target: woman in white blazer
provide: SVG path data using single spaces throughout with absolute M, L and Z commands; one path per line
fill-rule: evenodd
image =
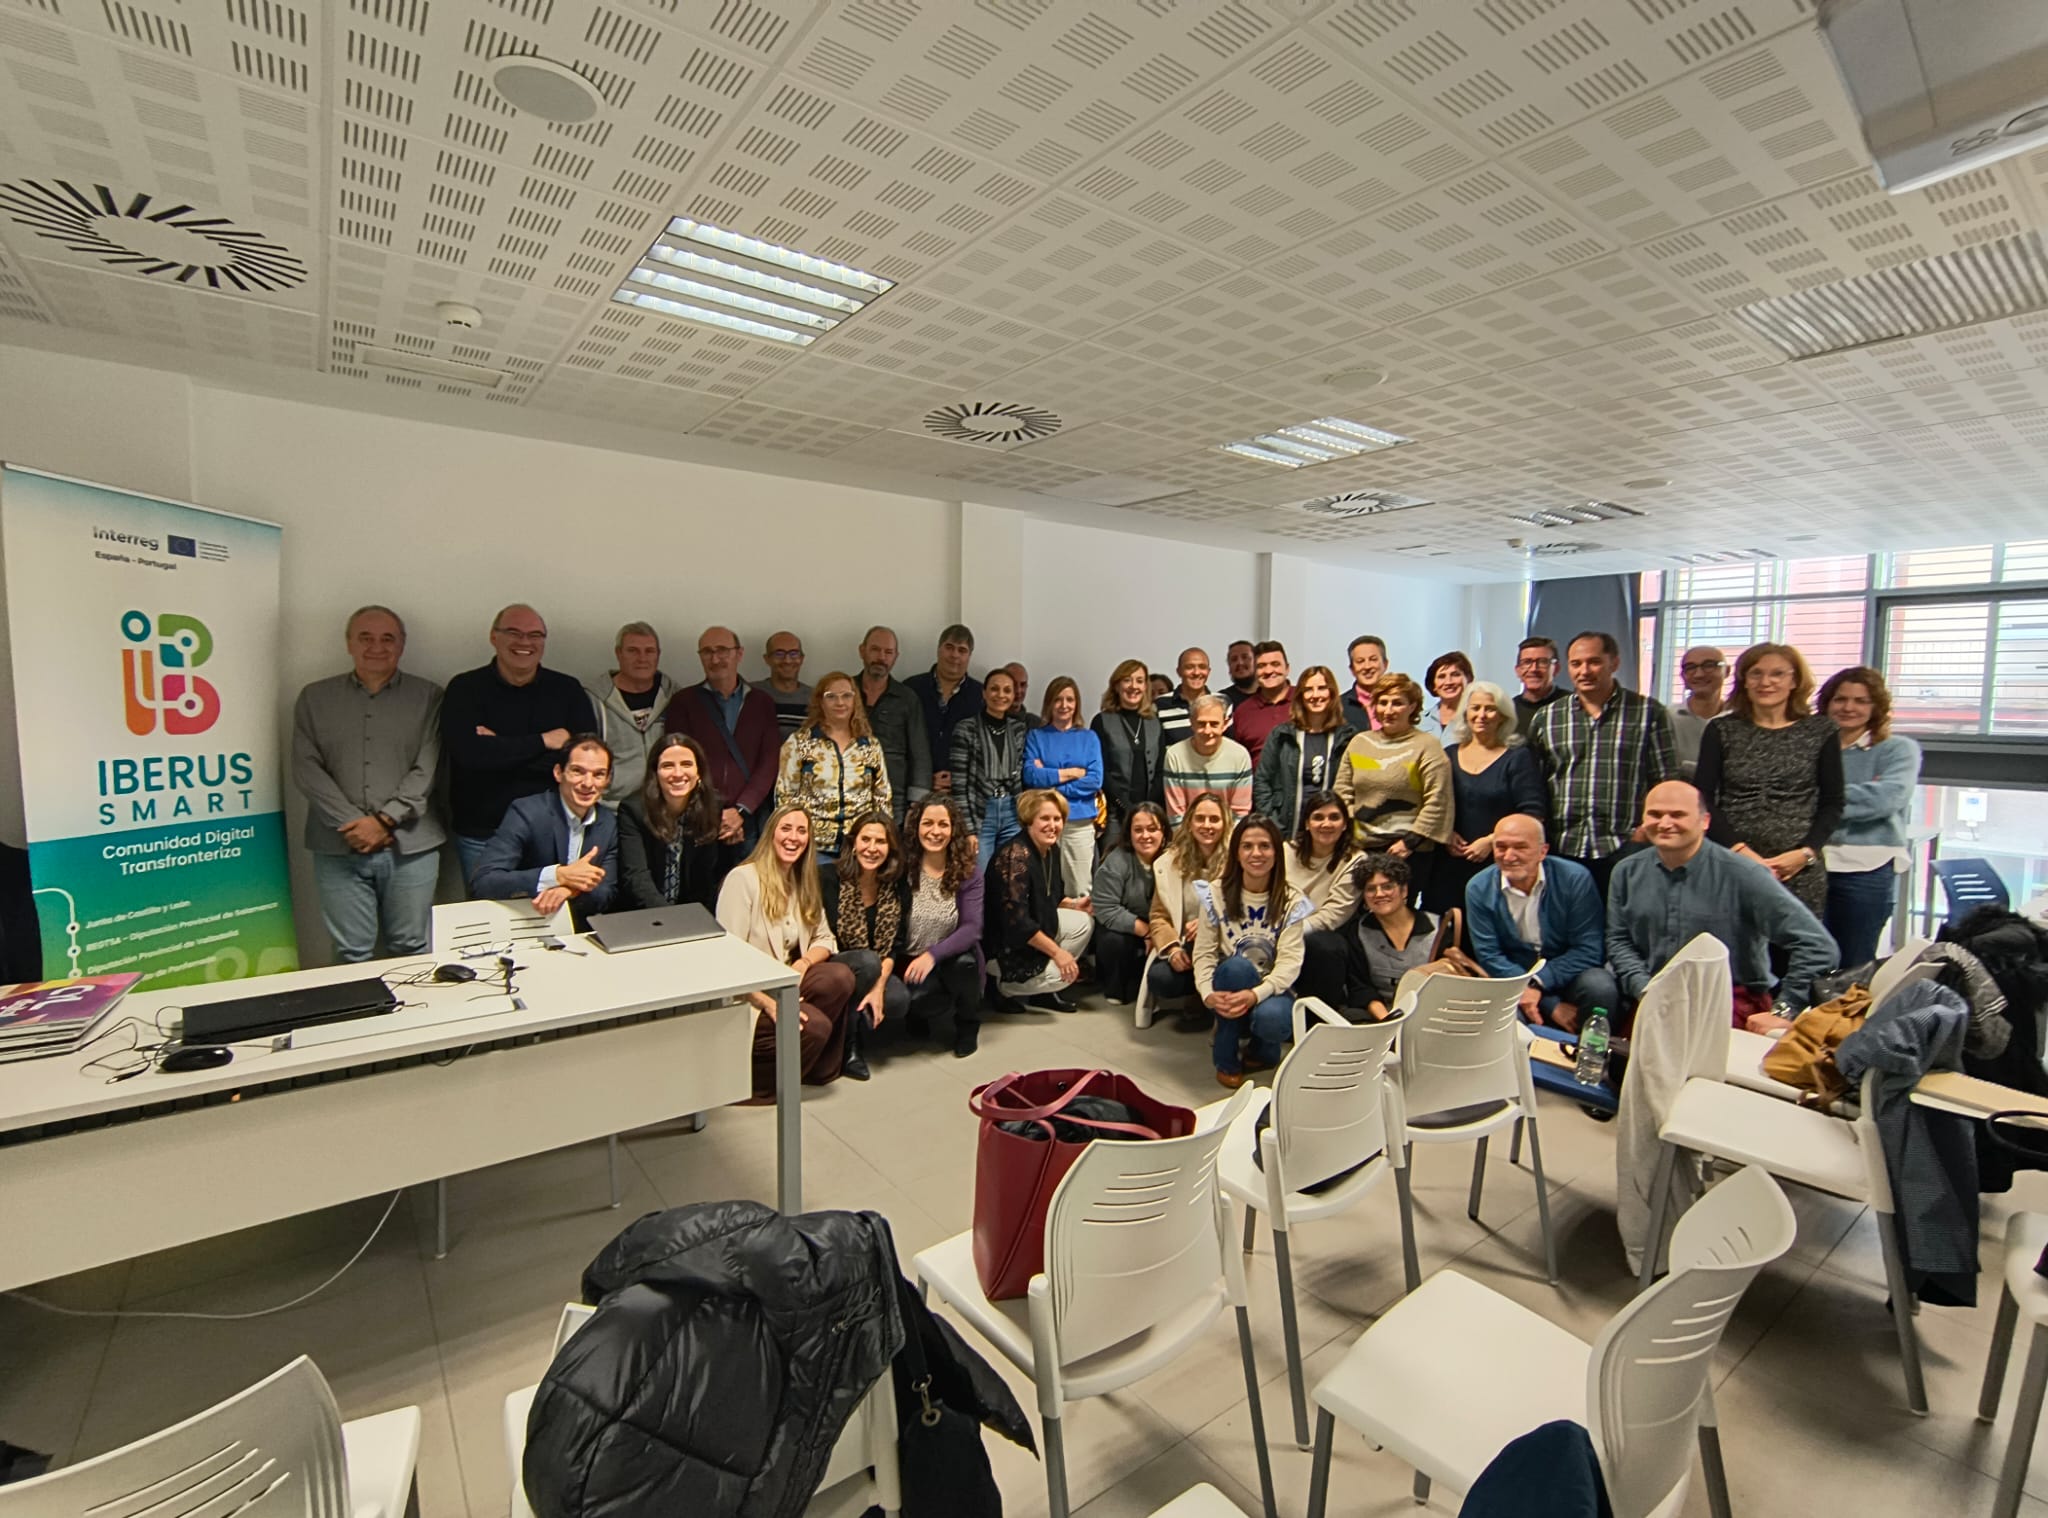
M 1195 882 L 1219 879 L 1226 860 L 1230 813 L 1226 801 L 1215 792 L 1204 792 L 1191 799 L 1187 812 L 1170 845 L 1154 862 L 1155 892 L 1150 916 L 1152 949 L 1145 973 L 1146 991 L 1151 1001 L 1192 998 L 1196 994 L 1192 944 L 1200 914 L 1194 890 Z
M 799 805 L 783 805 L 769 815 L 752 855 L 728 874 L 719 894 L 716 916 L 724 930 L 799 972 L 801 1076 L 805 1084 L 825 1084 L 839 1077 L 844 1056 L 846 1016 L 855 984 L 852 970 L 831 958 L 838 950 L 824 906 L 809 814 Z M 775 1091 L 776 1000 L 767 992 L 753 992 L 748 995 L 759 1012 L 752 1051 L 755 1099 L 772 1101 Z

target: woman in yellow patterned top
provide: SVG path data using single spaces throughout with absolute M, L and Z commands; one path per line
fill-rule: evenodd
M 1388 673 L 1376 682 L 1371 692 L 1380 729 L 1354 734 L 1337 769 L 1335 791 L 1351 812 L 1358 842 L 1367 852 L 1385 852 L 1407 860 L 1417 890 L 1424 888 L 1437 850 L 1449 840 L 1453 823 L 1452 776 L 1446 751 L 1435 737 L 1418 730 L 1415 723 L 1425 701 L 1420 686 L 1404 673 Z

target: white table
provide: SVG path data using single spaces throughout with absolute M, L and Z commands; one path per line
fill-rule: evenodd
M 82 1053 L 0 1065 L 0 1286 L 3 1290 L 738 1101 L 750 1095 L 754 1011 L 744 994 L 768 990 L 778 999 L 776 1066 L 779 1207 L 801 1209 L 797 978 L 789 968 L 730 936 L 613 956 L 581 937 L 562 950 L 522 949 L 515 981 L 522 1011 L 488 981 L 395 988 L 405 1006 L 395 1013 L 307 1031 L 292 1048 L 239 1044 L 228 1066 L 169 1075 L 155 1070 L 114 1084 L 84 1064 L 126 1041 L 108 1037 Z M 418 959 L 329 968 L 131 996 L 114 1013 L 171 1026 L 175 1010 L 210 1001 L 384 973 L 408 973 L 432 962 Z

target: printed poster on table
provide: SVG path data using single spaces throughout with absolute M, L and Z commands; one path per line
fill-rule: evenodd
M 47 977 L 138 973 L 144 989 L 272 973 L 297 967 L 280 787 L 277 679 L 281 529 L 275 525 L 10 466 L 0 466 L 0 540 L 23 809 Z

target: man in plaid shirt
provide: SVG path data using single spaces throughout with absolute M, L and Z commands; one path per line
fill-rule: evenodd
M 1567 666 L 1575 691 L 1573 698 L 1550 702 L 1535 713 L 1526 742 L 1546 772 L 1550 798 L 1549 835 L 1553 852 L 1588 868 L 1604 901 L 1610 872 L 1635 834 L 1649 789 L 1660 782 L 1681 777 L 1670 716 L 1661 702 L 1616 685 L 1620 648 L 1611 634 L 1588 631 L 1572 639 L 1567 649 Z

